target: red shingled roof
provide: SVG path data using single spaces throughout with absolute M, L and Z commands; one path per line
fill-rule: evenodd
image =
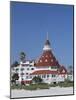
M 54 71 L 46 70 L 39 70 L 37 71 L 33 71 L 35 72 L 31 73 L 31 75 L 35 75 L 46 74 L 58 74 L 58 71 Z
M 41 56 L 38 60 L 36 60 L 35 66 L 39 66 L 37 67 L 44 66 L 58 66 L 59 68 L 59 64 L 52 52 L 51 50 L 49 51 L 43 51 L 42 55 Z

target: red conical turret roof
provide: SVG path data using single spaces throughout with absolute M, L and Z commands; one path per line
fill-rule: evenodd
M 47 39 L 44 46 L 42 55 L 36 60 L 35 65 L 36 66 L 40 66 L 38 67 L 43 66 L 58 66 L 59 67 L 60 66 L 58 62 L 52 52 L 51 48 L 50 47 L 50 43 L 48 39 Z
M 38 66 L 59 66 L 59 64 L 55 57 L 52 53 L 51 51 L 44 51 L 39 59 L 37 60 L 35 65 Z

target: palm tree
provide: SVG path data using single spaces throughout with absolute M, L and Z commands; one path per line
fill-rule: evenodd
M 25 60 L 26 54 L 23 52 L 21 52 L 20 55 L 20 60 L 23 62 Z

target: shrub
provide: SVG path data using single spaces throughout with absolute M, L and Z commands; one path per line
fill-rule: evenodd
M 35 76 L 32 80 L 32 82 L 37 83 L 41 83 L 43 81 L 38 75 L 37 77 Z

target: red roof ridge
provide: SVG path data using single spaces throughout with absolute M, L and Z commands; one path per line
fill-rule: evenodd
M 37 70 L 32 73 L 30 74 L 32 75 L 45 74 L 58 74 L 58 71 L 45 70 Z

